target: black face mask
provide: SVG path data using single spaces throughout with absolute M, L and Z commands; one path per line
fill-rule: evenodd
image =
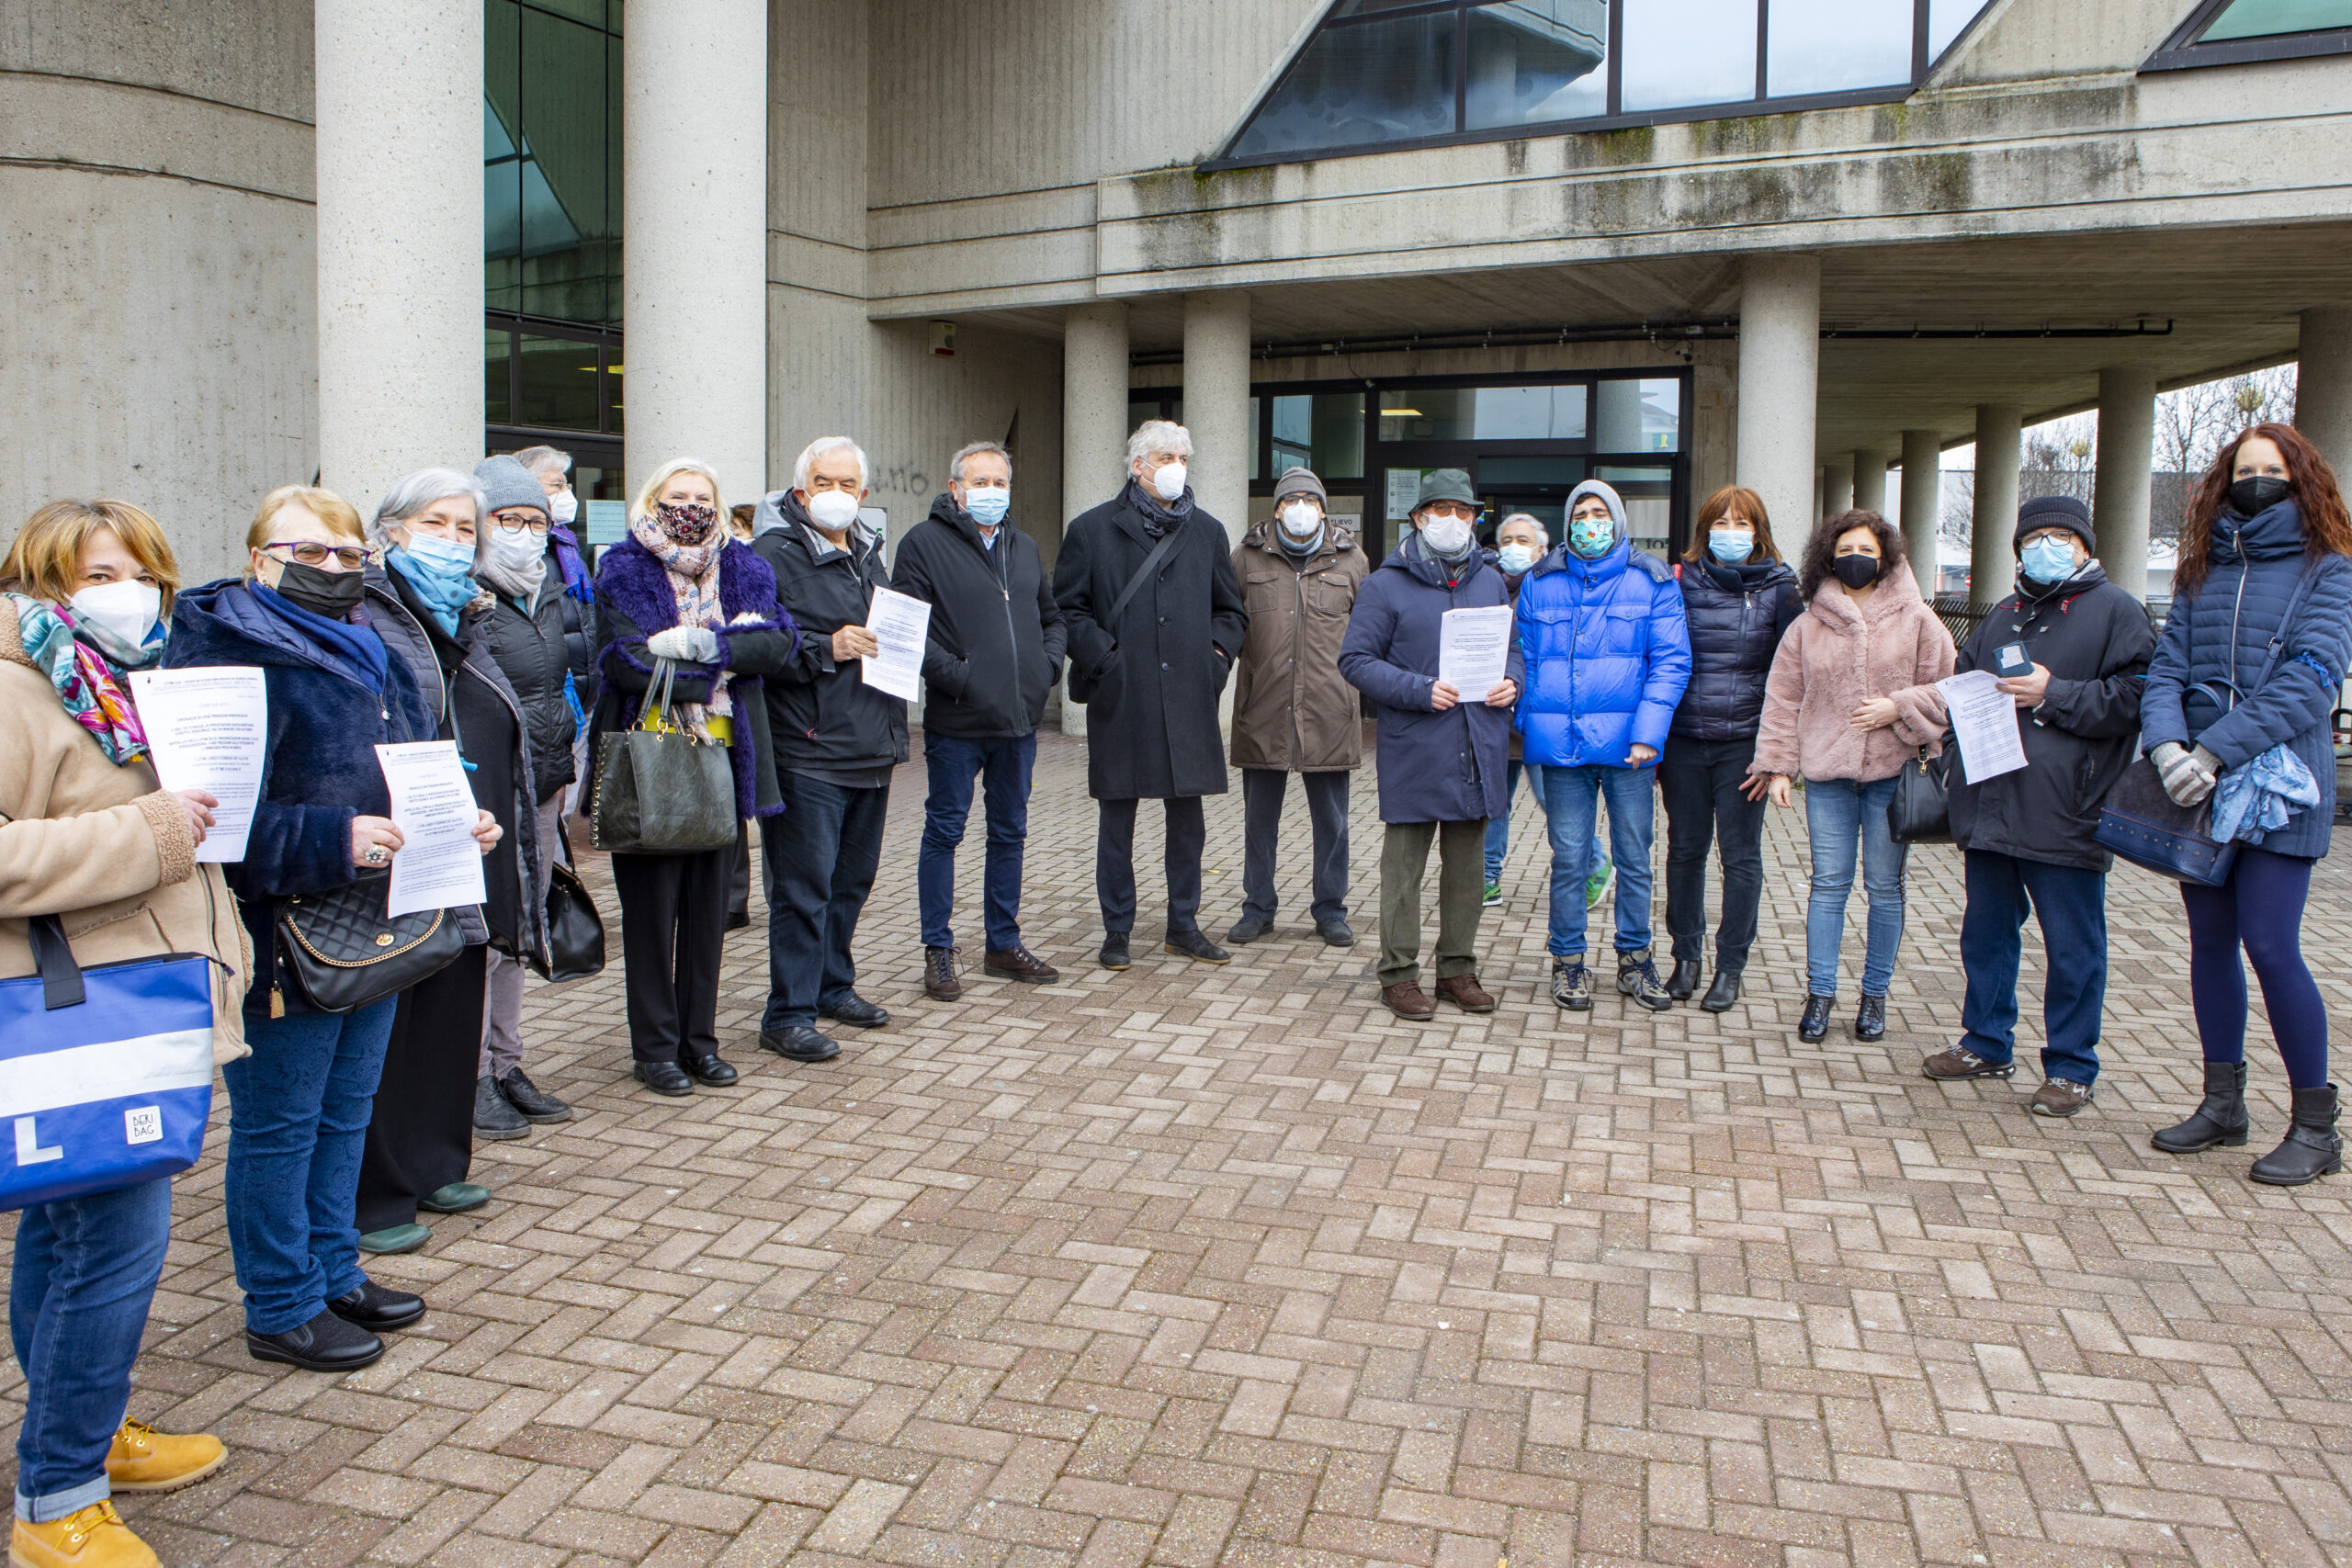
M 1871 585 L 1881 574 L 1882 563 L 1878 558 L 1864 554 L 1855 553 L 1838 556 L 1833 560 L 1832 570 L 1837 577 L 1850 589 L 1859 590 Z
M 2228 497 L 2232 506 L 2241 516 L 2250 518 L 2288 498 L 2290 492 L 2290 481 L 2272 476 L 2250 476 L 2235 479 L 2229 487 Z
M 292 560 L 285 562 L 276 591 L 301 608 L 329 619 L 343 620 L 359 604 L 364 587 L 364 574 L 359 571 L 329 572 Z

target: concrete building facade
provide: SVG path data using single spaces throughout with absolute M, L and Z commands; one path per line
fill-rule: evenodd
M 1931 486 L 1889 497 L 1885 474 L 1962 441 L 2012 467 L 2020 423 L 2098 407 L 2102 552 L 2119 582 L 2146 556 L 2149 400 L 2162 389 L 2300 356 L 2304 425 L 2340 465 L 2352 450 L 2352 7 L 2333 0 L 435 0 L 313 6 L 305 0 L 27 0 L 0 13 L 1 520 L 60 494 L 127 494 L 165 516 L 198 573 L 228 569 L 259 494 L 315 472 L 368 508 L 390 474 L 547 438 L 582 451 L 594 527 L 614 528 L 628 474 L 689 453 L 716 463 L 730 501 L 779 482 L 808 439 L 847 432 L 865 445 L 893 535 L 922 515 L 963 441 L 995 437 L 1016 452 L 1016 514 L 1050 554 L 1064 519 L 1111 493 L 1134 418 L 1179 412 L 1196 434 L 1198 494 L 1237 531 L 1262 512 L 1275 468 L 1310 460 L 1381 546 L 1421 468 L 1467 465 L 1494 502 L 1553 514 L 1577 478 L 1619 481 L 1644 538 L 1679 547 L 1696 499 L 1735 477 L 1763 491 L 1785 541 L 1826 506 L 1874 505 L 1932 529 Z M 486 75 L 486 220 L 470 220 L 452 127 Z M 531 104 L 556 70 L 598 74 Z M 2016 503 L 1997 477 L 1976 492 L 1992 512 Z M 466 367 L 488 309 L 487 376 Z M 1997 589 L 2007 558 L 1979 560 L 1978 589 Z M 639 396 L 624 413 L 622 340 Z

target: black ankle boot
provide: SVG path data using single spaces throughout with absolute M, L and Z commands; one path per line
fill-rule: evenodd
M 1854 1026 L 1854 1035 L 1857 1040 L 1869 1042 L 1882 1040 L 1886 1032 L 1885 1011 L 1886 998 L 1883 996 L 1865 995 L 1860 998 Z
M 2292 1089 L 2292 1122 L 2284 1141 L 2270 1154 L 2255 1162 L 2249 1173 L 2254 1180 L 2270 1185 L 2297 1186 L 2342 1170 L 2342 1141 L 2335 1130 L 2338 1108 L 2336 1086 L 2330 1084 L 2316 1088 Z
M 1688 1000 L 1697 989 L 1702 972 L 1700 961 L 1677 959 L 1674 963 L 1665 987 L 1668 996 L 1678 1001 Z
M 1804 1042 L 1816 1043 L 1826 1039 L 1834 998 L 1809 994 L 1797 1030 L 1798 1037 Z
M 2157 1131 L 2151 1136 L 2154 1146 L 2169 1154 L 2196 1153 L 2215 1146 L 2244 1146 L 2248 1141 L 2250 1121 L 2244 1098 L 2247 1066 L 2242 1060 L 2234 1063 L 2204 1062 L 2204 1100 L 2184 1122 Z

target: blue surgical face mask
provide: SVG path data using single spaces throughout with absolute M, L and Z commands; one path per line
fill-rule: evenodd
M 2047 537 L 2029 542 L 2021 552 L 2020 569 L 2027 577 L 2042 583 L 2056 583 L 2072 576 L 2078 567 L 2071 544 L 2064 538 Z
M 470 572 L 475 558 L 473 546 L 458 544 L 436 536 L 411 530 L 407 544 L 402 547 L 410 558 L 436 575 L 461 575 Z
M 1717 527 L 1710 529 L 1709 541 L 1710 554 L 1717 560 L 1729 565 L 1736 565 L 1747 561 L 1753 553 L 1755 543 L 1753 531 Z
M 1009 509 L 1009 486 L 967 486 L 964 501 L 965 511 L 978 524 L 985 526 L 996 526 L 1001 523 Z
M 1588 559 L 1597 558 L 1609 552 L 1615 541 L 1615 528 L 1611 519 L 1604 515 L 1599 518 L 1577 519 L 1571 522 L 1569 531 L 1569 543 L 1576 553 Z
M 1513 542 L 1501 547 L 1498 553 L 1498 566 L 1507 576 L 1517 577 L 1524 574 L 1532 568 L 1537 555 L 1532 547 L 1522 543 Z

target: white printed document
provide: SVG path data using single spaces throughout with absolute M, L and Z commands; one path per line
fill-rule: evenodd
M 1961 673 L 1936 682 L 1947 705 L 1949 721 L 1958 739 L 1966 784 L 1974 784 L 2027 766 L 2028 760 L 2023 750 L 2015 699 L 1998 688 L 1998 677 L 1991 671 L 1978 670 Z
M 1508 604 L 1490 607 L 1448 610 L 1442 616 L 1438 681 L 1453 688 L 1461 703 L 1478 704 L 1505 679 L 1514 611 Z
M 131 672 L 131 694 L 149 740 L 160 786 L 168 791 L 205 790 L 218 800 L 214 824 L 196 851 L 197 861 L 232 863 L 243 859 L 265 766 L 267 709 L 265 671 L 258 667 L 228 666 Z
M 376 745 L 390 799 L 390 818 L 402 835 L 402 845 L 391 859 L 387 915 L 396 916 L 425 909 L 481 904 L 487 899 L 482 853 L 472 834 L 479 809 L 454 740 Z
M 926 602 L 884 588 L 876 588 L 866 627 L 878 643 L 878 653 L 861 660 L 863 682 L 906 700 L 917 700 L 932 606 Z

